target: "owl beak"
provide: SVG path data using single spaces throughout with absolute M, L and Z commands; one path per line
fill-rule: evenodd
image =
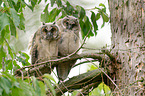
M 53 33 L 52 32 L 48 32 L 46 38 L 46 39 L 50 40 L 48 39 L 53 39 Z
M 68 29 L 72 29 L 72 25 L 70 23 L 68 26 Z

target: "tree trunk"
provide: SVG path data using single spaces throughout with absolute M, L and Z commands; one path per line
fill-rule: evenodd
M 145 0 L 109 0 L 109 5 L 110 11 L 111 17 L 110 15 L 111 21 L 112 41 L 112 53 L 115 54 L 116 58 L 116 59 L 121 61 L 121 64 L 117 64 L 117 71 L 115 71 L 115 75 L 112 75 L 113 78 L 115 78 L 115 82 L 118 86 L 120 89 L 121 93 L 125 96 L 145 96 L 145 89 L 143 85 L 143 83 L 145 80 L 143 80 L 145 77 Z M 110 84 L 110 86 L 113 90 L 114 89 L 114 85 L 112 84 Z M 139 81 L 142 80 L 142 82 Z

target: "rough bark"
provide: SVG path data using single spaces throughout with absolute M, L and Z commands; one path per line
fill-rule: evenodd
M 141 79 L 145 78 L 145 1 L 143 0 L 109 0 L 110 16 L 111 21 L 112 41 L 112 53 L 116 55 L 117 59 L 121 61 L 121 64 L 117 64 L 117 71 L 114 71 L 116 72 L 110 76 L 113 78 L 115 78 L 115 80 L 114 80 L 121 90 L 124 95 L 127 96 L 145 96 L 145 89 L 143 85 L 143 82 L 135 82 L 138 80 L 143 80 Z M 110 87 L 113 89 L 115 89 L 115 87 L 110 82 Z

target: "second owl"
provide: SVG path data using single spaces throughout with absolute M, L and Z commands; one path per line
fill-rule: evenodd
M 65 17 L 64 18 L 59 20 L 57 23 L 57 24 L 59 27 L 61 33 L 61 37 L 58 42 L 58 56 L 63 57 L 64 57 L 74 52 L 78 49 L 79 45 L 79 33 L 80 29 L 78 20 L 76 20 L 78 19 L 72 16 L 67 16 Z M 73 65 L 75 64 L 76 60 L 75 61 L 63 62 L 62 64 L 58 64 L 56 67 L 57 72 L 58 76 L 59 79 L 62 80 L 66 79 Z

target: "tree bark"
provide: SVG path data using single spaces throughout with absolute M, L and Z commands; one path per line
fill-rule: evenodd
M 143 84 L 145 76 L 145 1 L 143 0 L 109 0 L 110 17 L 111 21 L 112 41 L 112 53 L 116 55 L 117 58 L 116 59 L 122 62 L 120 63 L 122 64 L 116 64 L 117 68 L 117 72 L 116 70 L 115 73 L 110 76 L 113 78 L 115 78 L 115 80 L 114 80 L 121 90 L 122 93 L 126 96 L 145 96 L 145 89 Z M 109 83 L 111 84 L 109 84 L 112 89 L 115 89 L 113 84 Z M 142 82 L 137 82 L 135 81 L 139 81 L 142 80 Z

